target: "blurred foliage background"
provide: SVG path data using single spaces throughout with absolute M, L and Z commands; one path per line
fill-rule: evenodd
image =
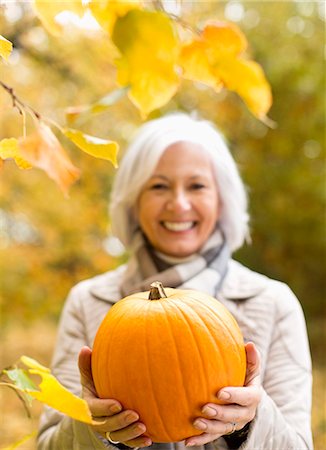
M 289 284 L 301 301 L 307 320 L 318 384 L 317 400 L 319 411 L 314 427 L 315 440 L 321 448 L 325 448 L 325 360 L 324 356 L 325 292 L 325 3 L 309 1 L 199 1 L 183 3 L 183 19 L 199 26 L 208 19 L 224 19 L 237 23 L 247 36 L 253 58 L 262 65 L 273 90 L 274 101 L 269 117 L 278 125 L 272 130 L 252 116 L 239 97 L 229 92 L 217 94 L 202 85 L 184 82 L 180 91 L 167 106 L 151 114 L 151 118 L 176 109 L 196 113 L 215 122 L 225 135 L 248 188 L 250 200 L 252 242 L 236 253 L 235 258 L 252 268 Z M 0 271 L 1 277 L 0 300 L 2 351 L 2 367 L 30 349 L 32 330 L 42 330 L 37 344 L 31 347 L 37 354 L 29 354 L 48 364 L 55 334 L 55 328 L 67 291 L 78 281 L 115 267 L 125 258 L 116 254 L 117 249 L 110 237 L 110 222 L 107 212 L 109 193 L 115 169 L 107 162 L 90 157 L 69 146 L 68 141 L 65 146 L 74 164 L 83 170 L 81 178 L 71 189 L 69 198 L 65 198 L 54 183 L 40 170 L 21 171 L 10 161 L 6 161 L 0 173 Z M 66 31 L 59 39 L 48 35 L 34 14 L 28 2 L 0 2 L 0 33 L 15 44 L 9 64 L 0 66 L 0 79 L 14 88 L 16 94 L 44 116 L 65 124 L 65 108 L 95 101 L 115 88 L 112 50 L 105 37 L 87 25 L 82 30 L 74 20 L 67 23 Z M 122 99 L 101 115 L 81 117 L 77 127 L 87 133 L 119 141 L 123 147 L 142 120 L 138 112 L 127 99 Z M 12 108 L 11 99 L 4 90 L 0 91 L 0 138 L 22 136 L 22 117 Z M 174 12 L 180 7 L 171 1 L 164 4 Z

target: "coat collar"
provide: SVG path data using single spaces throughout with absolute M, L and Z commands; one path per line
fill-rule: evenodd
M 241 264 L 233 260 L 230 260 L 227 274 L 219 293 L 219 297 L 235 301 L 245 300 L 257 296 L 266 288 L 268 281 L 268 277 L 252 271 Z M 91 295 L 100 300 L 108 302 L 112 304 L 116 303 L 121 297 L 118 286 L 122 275 L 126 269 L 126 265 L 122 265 L 116 270 L 102 276 L 100 282 L 97 283 L 90 288 Z

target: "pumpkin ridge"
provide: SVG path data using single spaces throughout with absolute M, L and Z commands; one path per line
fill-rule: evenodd
M 155 391 L 153 388 L 152 378 L 151 371 L 151 367 L 149 351 L 150 346 L 146 344 L 145 348 L 145 352 L 147 364 L 145 365 L 147 369 L 149 383 L 151 386 L 151 391 L 152 397 L 155 401 L 151 403 L 156 407 L 157 412 L 156 417 L 158 417 L 160 421 L 162 429 L 167 436 L 169 436 L 169 434 L 165 426 L 165 424 L 161 416 L 159 408 L 157 399 L 155 395 Z M 151 333 L 148 333 L 148 325 L 150 324 L 150 320 L 146 320 L 145 323 L 146 323 L 145 336 L 145 340 L 147 344 L 151 339 Z M 147 316 L 151 309 L 151 303 L 148 303 L 146 310 L 146 311 Z M 158 301 L 157 305 L 158 303 L 163 310 L 163 308 L 162 303 Z
M 115 321 L 109 320 L 111 329 L 111 339 L 109 340 L 109 344 L 107 348 L 106 348 L 104 352 L 102 351 L 101 346 L 97 348 L 97 352 L 105 355 L 105 360 L 101 362 L 101 358 L 92 358 L 96 360 L 95 361 L 96 373 L 100 373 L 100 367 L 108 367 L 108 370 L 110 370 L 110 358 L 112 355 L 111 349 L 113 344 L 112 344 L 114 340 L 113 336 L 115 331 L 123 319 L 123 314 L 120 314 L 120 318 L 118 315 L 118 320 L 116 319 L 117 315 L 115 313 Z M 105 388 L 104 383 L 108 385 L 110 391 L 112 392 L 112 386 L 110 382 L 110 377 L 103 379 L 103 381 L 101 377 L 96 377 L 98 385 L 95 390 L 103 391 Z M 102 327 L 101 325 L 101 332 L 105 335 L 107 331 L 107 326 L 104 322 Z M 113 311 L 113 305 L 110 311 L 114 312 Z M 98 342 L 103 342 L 101 338 Z
M 196 347 L 200 362 L 201 362 L 200 366 L 201 374 L 201 378 L 206 380 L 205 384 L 207 387 L 208 383 L 207 373 L 202 369 L 205 365 L 202 356 L 202 354 L 198 346 L 198 344 L 195 338 L 192 325 L 192 322 L 188 320 L 188 318 L 182 309 L 181 307 L 180 309 L 177 302 L 171 303 L 172 305 L 178 309 L 185 320 L 187 324 L 190 331 L 190 334 L 192 338 L 192 341 L 195 346 Z M 185 304 L 194 314 L 195 310 L 191 308 L 191 306 L 184 302 L 181 302 L 183 308 Z M 208 392 L 207 390 L 206 395 Z
M 207 309 L 209 312 L 213 312 L 215 317 L 223 327 L 223 328 L 227 330 L 229 338 L 233 343 L 235 348 L 239 347 L 239 343 L 235 336 L 234 337 L 234 333 L 230 328 L 228 323 L 222 320 L 220 316 L 216 313 L 216 309 L 215 309 L 210 305 L 204 302 L 202 302 L 203 307 Z M 229 313 L 228 318 L 232 321 L 234 326 L 238 329 L 239 329 L 239 325 L 235 319 L 229 311 L 220 301 L 216 299 L 216 301 L 220 303 L 227 311 Z M 227 368 L 227 364 L 225 364 L 225 356 L 223 352 L 220 352 L 222 357 L 224 359 L 224 363 L 226 370 Z M 239 352 L 234 353 L 239 357 L 239 362 L 241 365 L 241 356 Z M 220 341 L 216 341 L 217 344 L 220 344 Z M 194 297 L 190 297 L 188 298 L 195 299 Z M 213 298 L 212 296 L 213 300 L 215 300 L 214 296 Z M 244 381 L 244 376 L 243 378 L 243 383 Z
M 180 353 L 175 336 L 174 328 L 169 320 L 166 320 L 171 331 L 171 335 L 175 344 L 174 347 L 176 351 L 177 359 L 179 363 L 179 372 L 181 376 L 182 391 L 184 394 L 184 403 L 186 407 L 185 410 L 187 411 L 191 411 L 191 405 L 189 401 L 188 391 L 187 393 L 185 389 L 186 388 L 188 383 L 185 382 L 184 378 L 184 374 L 180 366 L 180 361 L 182 361 L 182 358 L 180 358 Z M 166 311 L 165 305 L 170 307 L 172 306 L 179 313 L 185 318 L 185 316 L 182 311 L 177 305 L 175 301 L 175 299 L 172 300 L 174 301 L 168 302 L 163 302 L 166 303 L 162 305 L 165 309 Z M 186 322 L 190 331 L 190 335 L 193 336 L 193 334 L 190 325 L 189 327 L 189 323 L 186 319 L 185 323 Z M 197 346 L 199 358 L 201 359 L 201 355 Z
M 205 385 L 206 387 L 206 397 L 208 400 L 211 396 L 211 394 L 209 391 L 209 379 L 207 374 L 202 368 L 206 365 L 204 360 L 203 359 L 202 354 L 198 346 L 198 342 L 195 338 L 194 334 L 192 331 L 192 335 L 194 343 L 195 344 L 197 349 L 200 356 L 202 373 L 203 373 L 204 377 L 203 377 L 206 381 Z M 202 318 L 195 309 L 191 308 L 191 304 L 190 306 L 187 302 L 183 302 L 183 308 L 185 304 L 192 311 L 197 315 L 197 317 L 205 327 L 212 342 L 216 345 L 216 341 L 212 335 L 211 334 L 209 328 Z M 193 330 L 193 327 L 191 327 L 191 322 L 187 319 L 189 318 L 185 315 L 184 311 L 181 311 L 185 318 L 191 330 Z M 197 300 L 190 297 L 189 298 L 193 301 L 197 301 Z M 220 354 L 220 350 L 219 348 L 219 352 Z M 223 362 L 224 364 L 224 359 Z

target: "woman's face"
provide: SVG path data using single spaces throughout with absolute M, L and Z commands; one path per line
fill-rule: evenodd
M 178 257 L 186 257 L 200 250 L 215 228 L 219 215 L 219 201 L 217 188 L 214 176 L 212 163 L 208 154 L 197 144 L 185 142 L 178 142 L 168 147 L 163 154 L 156 167 L 153 174 L 143 187 L 137 202 L 137 215 L 141 228 L 154 248 L 167 255 Z

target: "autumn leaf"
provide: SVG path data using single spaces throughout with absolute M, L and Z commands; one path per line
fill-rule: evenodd
M 37 15 L 41 21 L 44 27 L 52 34 L 58 36 L 62 31 L 62 27 L 56 19 L 56 16 L 60 13 L 64 11 L 68 11 L 82 17 L 85 11 L 82 0 L 34 0 L 34 7 Z
M 12 51 L 12 47 L 13 47 L 12 43 L 1 35 L 0 36 L 0 56 L 7 61 Z
M 206 84 L 218 91 L 223 86 L 237 93 L 241 96 L 252 113 L 261 120 L 266 121 L 266 115 L 272 103 L 272 98 L 270 86 L 260 65 L 255 62 L 244 59 L 243 54 L 247 47 L 247 41 L 244 35 L 237 26 L 223 22 L 219 22 L 212 24 L 208 24 L 201 33 L 200 37 L 196 37 L 193 41 L 184 45 L 180 53 L 179 62 L 183 71 L 183 77 L 194 81 L 198 81 Z
M 0 159 L 4 160 L 9 159 L 13 159 L 17 165 L 21 169 L 29 169 L 33 166 L 25 159 L 23 157 L 20 150 L 17 139 L 13 138 L 6 139 L 0 140 Z
M 121 17 L 131 10 L 140 8 L 142 2 L 139 0 L 114 0 L 116 1 L 108 0 L 91 0 L 88 5 L 90 11 L 101 27 L 111 35 L 115 23 L 118 17 Z
M 114 28 L 112 37 L 113 41 L 121 53 L 121 58 L 116 61 L 118 83 L 122 86 L 131 86 L 128 95 L 131 100 L 145 117 L 153 110 L 166 104 L 175 93 L 179 85 L 179 77 L 176 71 L 176 65 L 179 49 L 179 42 L 172 23 L 168 16 L 161 12 L 134 10 L 117 20 Z
M 213 73 L 212 68 L 209 61 L 208 56 L 205 51 L 206 50 L 204 42 L 198 40 L 192 42 L 192 44 L 187 45 L 182 48 L 182 50 L 179 61 L 183 69 L 183 77 L 190 80 L 194 81 L 198 81 L 209 86 L 213 88 L 218 92 L 223 88 L 223 84 L 219 78 Z
M 66 110 L 66 118 L 68 123 L 71 124 L 75 122 L 81 114 L 89 113 L 92 114 L 98 114 L 108 110 L 115 103 L 124 96 L 128 93 L 126 88 L 118 88 L 109 93 L 95 102 L 91 104 L 85 105 L 80 105 L 68 107 Z
M 58 140 L 49 127 L 42 122 L 40 122 L 35 133 L 24 138 L 19 139 L 18 143 L 21 154 L 30 164 L 45 171 L 50 178 L 54 180 L 63 192 L 67 194 L 70 185 L 78 179 L 80 172 L 72 163 Z
M 91 136 L 80 131 L 69 128 L 64 130 L 65 136 L 73 142 L 77 146 L 82 150 L 87 153 L 95 157 L 105 159 L 111 161 L 115 168 L 118 166 L 117 161 L 118 144 L 116 142 L 109 140 L 101 139 L 97 137 Z
M 260 65 L 253 61 L 234 59 L 236 60 L 225 61 L 219 69 L 219 74 L 221 78 L 227 80 L 225 84 L 229 89 L 238 93 L 246 103 L 250 111 L 252 111 L 260 120 L 265 121 L 265 116 L 268 110 L 270 109 L 272 101 L 270 90 L 262 69 Z
M 12 370 L 16 370 L 15 376 L 10 377 L 15 384 L 13 386 L 20 391 L 31 396 L 41 402 L 53 408 L 74 419 L 90 424 L 94 424 L 87 402 L 79 397 L 76 396 L 66 389 L 52 374 L 49 368 L 42 365 L 36 360 L 26 356 L 21 356 L 20 361 L 27 367 L 27 371 L 17 368 Z M 36 385 L 29 377 L 29 375 L 37 375 L 41 377 L 41 381 Z M 25 375 L 18 374 L 19 371 Z

